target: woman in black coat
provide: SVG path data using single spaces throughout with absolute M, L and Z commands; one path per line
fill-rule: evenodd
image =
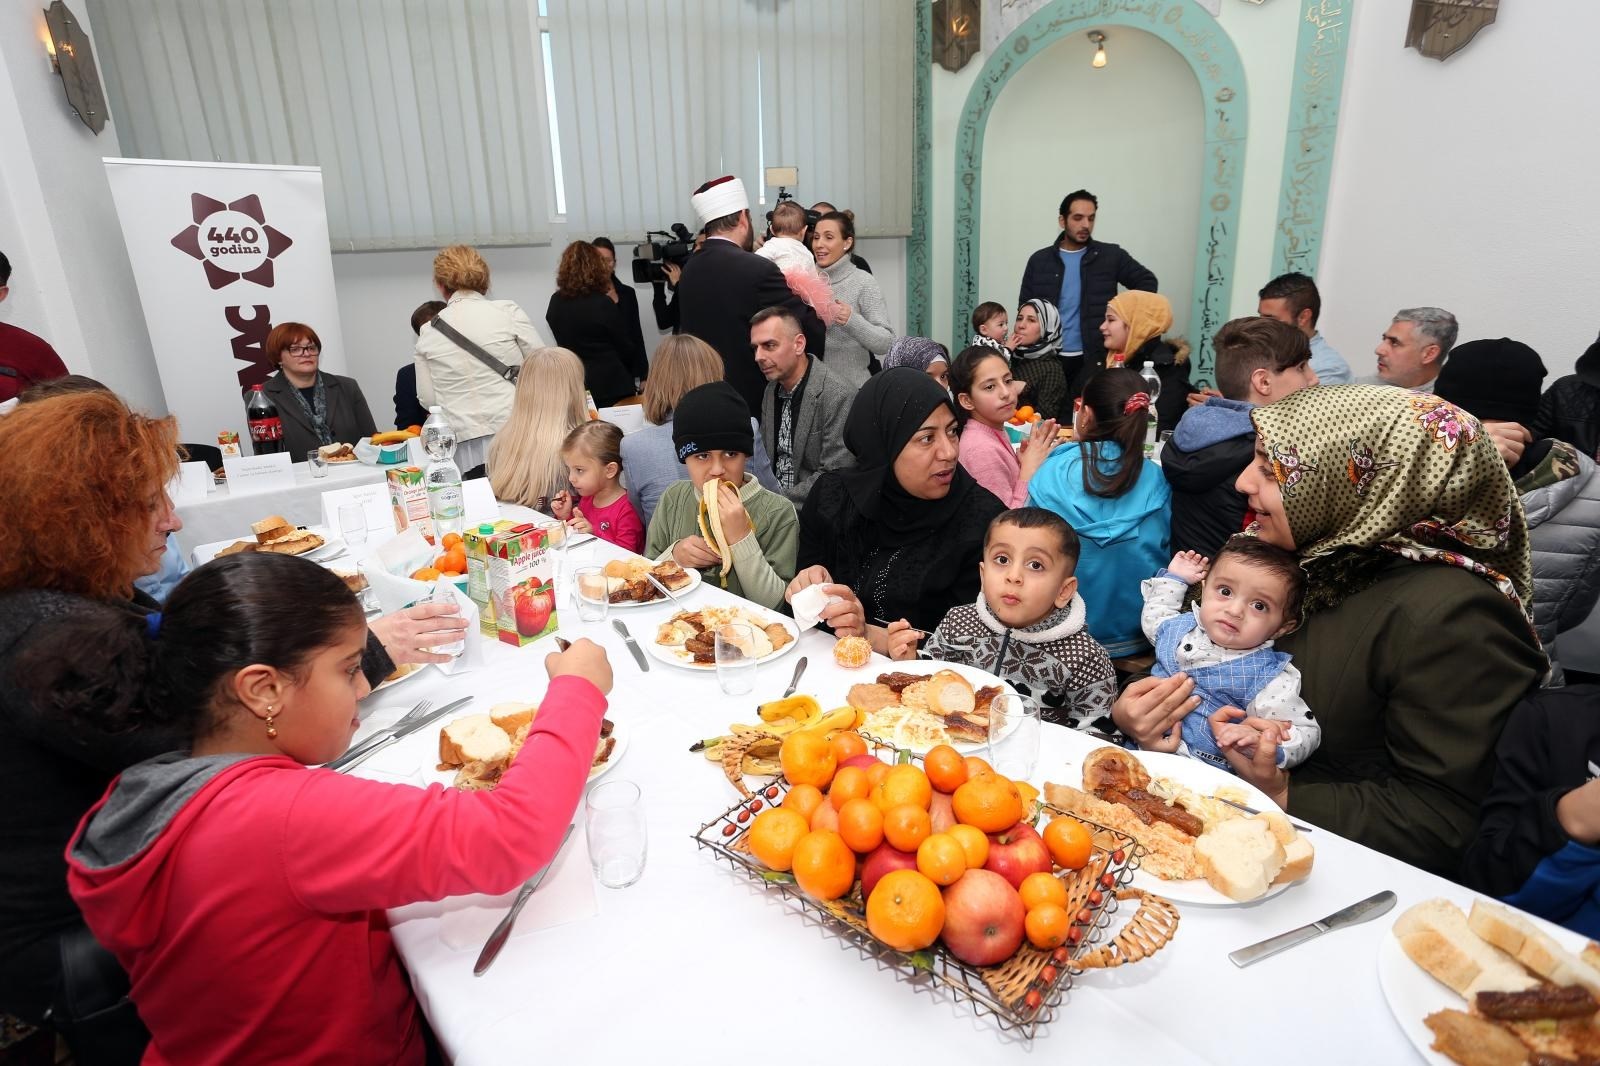
M 556 345 L 574 351 L 585 366 L 585 383 L 597 406 L 605 407 L 636 394 L 636 381 L 648 375 L 648 363 L 637 322 L 637 311 L 633 311 L 634 327 L 630 330 L 618 303 L 607 295 L 612 274 L 600 252 L 587 242 L 576 241 L 564 250 L 557 272 L 557 292 L 552 296 L 545 316 Z
M 377 427 L 356 379 L 319 370 L 321 345 L 319 336 L 306 324 L 286 321 L 273 328 L 266 340 L 266 355 L 279 371 L 266 380 L 263 390 L 276 407 L 283 429 L 283 449 L 296 462 L 306 463 L 309 452 L 327 444 L 342 443 L 353 444 L 375 432 Z

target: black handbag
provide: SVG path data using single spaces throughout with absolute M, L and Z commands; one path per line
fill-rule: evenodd
M 477 359 L 509 384 L 516 386 L 522 365 L 510 366 L 495 358 L 474 342 L 470 340 L 442 319 L 442 313 L 433 318 L 430 324 L 460 348 Z
M 78 1066 L 131 1066 L 141 1061 L 150 1037 L 129 996 L 130 981 L 113 954 L 98 942 L 86 926 L 80 925 L 59 935 L 61 983 L 46 1020 L 67 1043 Z

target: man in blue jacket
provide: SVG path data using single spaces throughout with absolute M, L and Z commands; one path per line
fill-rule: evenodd
M 1154 292 L 1159 288 L 1156 276 L 1119 246 L 1092 239 L 1098 206 L 1097 197 L 1081 188 L 1068 194 L 1060 204 L 1059 224 L 1062 230 L 1056 242 L 1031 254 L 1026 264 L 1018 298 L 1018 307 L 1030 299 L 1039 298 L 1057 306 L 1063 324 L 1060 351 L 1069 382 L 1077 381 L 1073 390 L 1075 395 L 1084 377 L 1103 366 L 1106 352 L 1099 328 L 1110 300 L 1116 295 L 1119 287 Z

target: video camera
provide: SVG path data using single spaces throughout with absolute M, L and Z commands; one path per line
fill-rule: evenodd
M 694 236 L 682 222 L 674 222 L 669 231 L 646 231 L 647 242 L 635 246 L 632 273 L 634 284 L 663 283 L 668 279 L 662 264 L 671 263 L 680 267 L 694 250 Z M 668 238 L 663 243 L 648 239 L 656 237 Z

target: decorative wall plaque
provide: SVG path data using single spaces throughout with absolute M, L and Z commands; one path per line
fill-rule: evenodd
M 68 102 L 82 122 L 97 134 L 102 131 L 107 121 L 108 109 L 99 78 L 89 38 L 80 21 L 61 0 L 55 0 L 44 12 L 54 51 L 54 61 L 63 85 Z
M 933 60 L 952 73 L 961 70 L 979 50 L 981 26 L 981 0 L 932 0 Z
M 1416 49 L 1424 55 L 1442 61 L 1470 43 L 1478 32 L 1495 21 L 1499 0 L 1413 0 L 1405 44 Z

